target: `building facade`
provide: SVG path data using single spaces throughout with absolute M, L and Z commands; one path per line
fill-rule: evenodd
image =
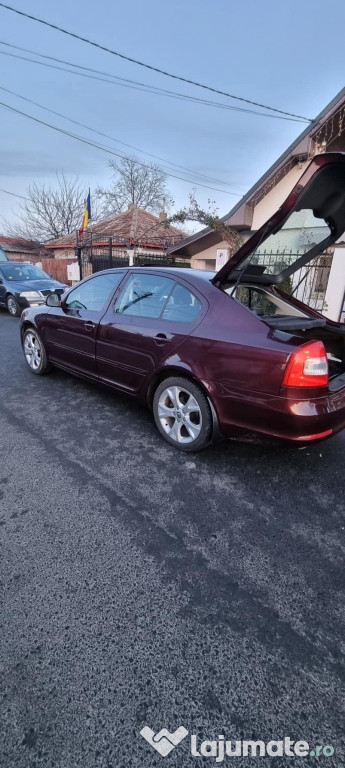
M 332 151 L 345 151 L 345 87 L 278 159 L 221 221 L 247 238 L 259 229 L 281 205 L 297 182 L 312 158 L 321 152 Z M 344 319 L 345 277 L 345 238 L 342 237 L 329 252 L 318 258 L 302 272 L 295 275 L 291 288 L 295 296 L 337 321 Z M 307 216 L 299 216 L 280 235 L 280 239 L 274 243 L 266 241 L 256 254 L 257 260 L 262 263 L 267 259 L 287 260 L 297 253 L 302 255 L 317 238 L 323 239 L 319 223 Z M 228 244 L 215 232 L 207 228 L 169 248 L 169 253 L 182 258 L 190 258 L 192 267 L 215 270 L 217 265 L 217 253 L 225 250 L 229 258 Z

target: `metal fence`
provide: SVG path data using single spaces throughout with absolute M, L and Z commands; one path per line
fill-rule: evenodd
M 92 234 L 78 245 L 80 250 L 79 256 L 82 277 L 85 277 L 96 272 L 106 269 L 117 267 L 128 267 L 130 262 L 136 266 L 167 266 L 190 267 L 189 262 L 176 262 L 173 256 L 163 253 L 140 251 L 129 243 L 116 241 L 113 238 L 106 235 Z
M 333 250 L 318 256 L 297 271 L 283 282 L 278 284 L 277 287 L 314 309 L 321 312 L 327 309 L 326 300 L 326 294 L 333 256 Z M 276 274 L 282 271 L 300 258 L 306 251 L 278 250 L 274 252 L 270 251 L 261 250 L 254 255 L 250 262 L 254 264 L 263 265 L 268 267 L 267 271 Z

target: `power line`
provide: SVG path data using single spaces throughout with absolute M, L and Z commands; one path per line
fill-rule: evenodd
M 4 189 L 0 188 L 0 192 L 2 192 L 9 195 L 26 200 L 28 200 L 28 198 L 24 196 L 14 193 Z
M 26 61 L 50 68 L 91 79 L 119 86 L 163 96 L 177 99 L 199 104 L 232 111 L 288 121 L 299 122 L 310 122 L 305 118 L 297 118 L 289 117 L 277 114 L 273 114 L 222 103 L 212 101 L 155 86 L 115 75 L 61 59 L 24 48 L 0 40 L 0 44 L 24 52 L 61 64 L 65 64 L 69 67 L 73 67 L 83 71 L 76 71 L 57 66 L 33 59 L 4 51 L 0 51 L 0 54 L 21 60 Z
M 179 81 L 184 82 L 209 91 L 215 93 L 271 111 L 291 117 L 302 119 L 308 122 L 312 122 L 312 119 L 272 107 L 238 96 L 233 95 L 229 93 L 184 77 L 170 73 L 158 67 L 150 65 L 121 53 L 113 50 L 101 44 L 65 29 L 59 26 L 8 5 L 0 2 L 0 6 L 21 16 L 49 27 L 75 39 L 77 39 L 99 49 L 142 67 Z
M 1 106 L 8 110 L 25 117 L 35 122 L 74 139 L 82 143 L 112 155 L 122 158 L 123 155 L 101 144 L 97 144 L 83 137 L 77 135 L 34 117 L 5 103 L 0 101 L 0 106 Z M 219 189 L 210 186 L 194 180 L 184 178 L 173 174 L 167 171 L 167 176 L 174 178 L 187 183 L 222 193 L 238 197 L 242 196 L 237 193 Z M 136 160 L 136 164 L 145 168 L 148 168 L 147 164 L 141 162 Z
M 44 110 L 48 112 L 71 122 L 92 132 L 110 140 L 121 144 L 129 148 L 142 153 L 185 171 L 191 174 L 219 184 L 224 184 L 227 186 L 234 186 L 220 180 L 205 175 L 183 166 L 171 162 L 153 154 L 140 149 L 130 144 L 124 142 L 89 126 L 54 110 L 48 108 L 39 103 L 30 99 L 7 88 L 0 85 L 0 90 L 10 94 Z

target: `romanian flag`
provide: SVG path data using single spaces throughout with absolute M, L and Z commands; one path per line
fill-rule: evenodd
M 84 209 L 82 221 L 81 226 L 79 230 L 79 236 L 81 237 L 84 230 L 88 225 L 88 224 L 91 219 L 91 209 L 90 192 L 90 188 L 88 194 L 88 195 L 85 201 L 84 202 Z

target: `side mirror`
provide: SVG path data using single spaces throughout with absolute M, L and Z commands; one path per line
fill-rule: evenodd
M 52 293 L 47 296 L 46 301 L 46 305 L 49 307 L 59 307 L 61 304 L 61 296 L 56 293 Z

